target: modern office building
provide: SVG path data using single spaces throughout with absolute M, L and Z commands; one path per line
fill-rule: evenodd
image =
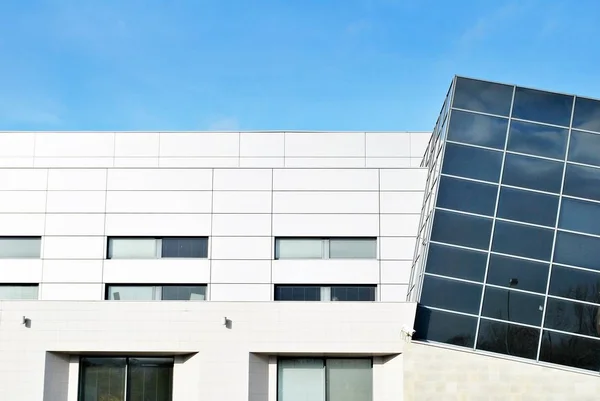
M 0 132 L 0 401 L 27 401 L 325 401 L 594 399 L 600 391 L 599 251 L 600 167 L 600 103 L 593 100 L 462 78 L 454 78 L 433 133 L 404 132 Z

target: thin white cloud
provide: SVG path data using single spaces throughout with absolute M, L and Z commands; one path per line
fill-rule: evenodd
M 61 125 L 63 122 L 61 115 L 63 107 L 55 101 L 38 97 L 29 97 L 25 98 L 16 96 L 2 96 L 0 99 L 0 123 L 7 124 L 22 124 L 39 126 L 42 128 L 46 127 L 51 128 Z
M 517 1 L 511 1 L 501 5 L 490 12 L 480 17 L 466 28 L 460 36 L 458 40 L 458 45 L 462 47 L 469 47 L 478 43 L 502 29 L 508 29 L 508 25 L 520 16 L 532 5 L 533 1 L 522 0 Z
M 239 122 L 237 118 L 233 117 L 225 117 L 217 119 L 209 124 L 208 129 L 212 131 L 235 131 L 239 130 Z

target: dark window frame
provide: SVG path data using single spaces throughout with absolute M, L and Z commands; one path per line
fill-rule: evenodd
M 334 236 L 330 237 L 324 236 L 278 236 L 274 237 L 273 250 L 273 260 L 353 260 L 378 260 L 378 237 L 372 236 L 349 237 L 339 236 Z M 315 258 L 311 257 L 305 258 L 301 257 L 297 258 L 289 258 L 287 257 L 281 258 L 278 251 L 278 240 L 308 240 L 321 241 L 322 253 L 320 258 Z M 353 257 L 355 258 L 347 257 L 331 257 L 330 243 L 337 240 L 348 241 L 356 240 L 371 241 L 375 242 L 375 257 Z M 327 256 L 324 254 L 325 246 L 328 252 Z M 326 246 L 323 244 L 327 242 Z
M 204 287 L 205 291 L 205 301 L 199 300 L 198 301 L 202 302 L 206 301 L 206 296 L 208 288 L 208 283 L 170 283 L 166 284 L 148 283 L 105 283 L 104 296 L 104 301 L 115 301 L 119 302 L 122 300 L 109 299 L 111 287 L 159 287 L 163 288 L 166 287 Z M 162 301 L 171 302 L 189 302 L 192 300 L 166 300 L 162 298 L 162 289 L 161 292 L 161 299 L 142 301 L 129 301 L 132 302 L 164 302 Z
M 106 259 L 111 260 L 115 259 L 120 260 L 124 260 L 149 259 L 147 258 L 115 258 L 111 257 L 111 253 L 112 249 L 111 244 L 111 240 L 150 240 L 161 241 L 157 246 L 157 255 L 151 260 L 158 259 L 208 259 L 209 240 L 209 236 L 131 236 L 107 236 Z M 173 256 L 163 256 L 162 251 L 163 247 L 162 242 L 164 239 L 171 240 L 205 240 L 206 246 L 206 256 L 199 257 Z M 160 257 L 158 253 L 160 249 Z
M 124 399 L 127 400 L 131 398 L 130 392 L 131 388 L 130 385 L 131 381 L 129 368 L 131 359 L 143 359 L 147 358 L 149 359 L 160 358 L 171 359 L 172 364 L 165 364 L 161 366 L 171 367 L 170 385 L 171 391 L 170 401 L 173 397 L 173 383 L 174 375 L 175 355 L 130 355 L 117 355 L 111 354 L 89 355 L 84 355 L 79 356 L 78 365 L 79 363 L 78 372 L 78 380 L 77 401 L 85 401 L 85 380 L 84 371 L 85 367 L 84 363 L 84 359 L 88 358 L 107 359 L 124 359 L 125 361 L 124 367 L 125 371 L 124 395 Z
M 277 363 L 276 388 L 276 400 L 281 401 L 279 394 L 280 373 L 279 368 L 279 362 L 285 360 L 300 360 L 304 359 L 313 360 L 319 360 L 323 362 L 324 386 L 323 390 L 325 394 L 324 399 L 327 401 L 327 397 L 326 393 L 328 380 L 327 367 L 327 360 L 369 360 L 371 364 L 372 390 L 375 391 L 375 386 L 373 374 L 373 369 L 374 365 L 373 361 L 373 357 L 357 356 L 356 357 L 350 356 L 331 356 L 327 357 L 306 355 L 304 356 L 277 356 Z M 373 394 L 372 397 L 373 400 Z
M 347 285 L 341 284 L 274 284 L 274 295 L 273 300 L 276 302 L 377 302 L 377 290 L 378 286 L 375 284 L 349 284 Z M 319 300 L 283 300 L 277 299 L 277 290 L 280 288 L 295 288 L 293 287 L 303 288 L 315 288 L 319 290 Z M 364 288 L 372 290 L 373 300 L 361 300 L 352 301 L 346 300 L 333 300 L 333 292 L 331 290 L 335 288 Z M 321 299 L 321 290 L 324 288 L 329 288 L 330 290 L 330 299 L 325 300 Z

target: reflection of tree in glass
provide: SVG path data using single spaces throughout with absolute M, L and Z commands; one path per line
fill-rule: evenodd
M 472 347 L 473 341 L 473 336 L 469 335 L 463 335 L 458 335 L 451 338 L 446 341 L 449 344 L 460 346 L 468 347 Z
M 594 370 L 600 369 L 600 341 L 588 338 L 553 332 L 544 332 L 541 354 L 542 359 L 555 363 L 587 369 Z M 553 329 L 592 336 L 599 336 L 600 310 L 599 306 L 575 302 L 550 299 L 547 313 L 546 326 Z M 580 300 L 595 300 L 598 295 L 599 286 L 597 282 L 570 286 L 566 295 L 570 298 Z
M 539 337 L 539 330 L 528 327 L 497 322 L 485 321 L 482 320 L 477 346 L 479 349 L 527 358 L 535 358 L 537 353 L 537 348 Z
M 130 396 L 127 398 L 131 401 L 171 401 L 172 385 L 171 379 L 172 375 L 172 368 L 167 366 L 131 366 L 129 380 Z

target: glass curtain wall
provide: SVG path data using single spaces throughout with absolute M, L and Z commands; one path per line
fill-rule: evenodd
M 429 239 L 422 263 L 424 274 L 417 317 L 415 339 L 444 343 L 587 370 L 600 371 L 600 101 L 573 96 L 463 78 L 455 79 L 455 88 Z

